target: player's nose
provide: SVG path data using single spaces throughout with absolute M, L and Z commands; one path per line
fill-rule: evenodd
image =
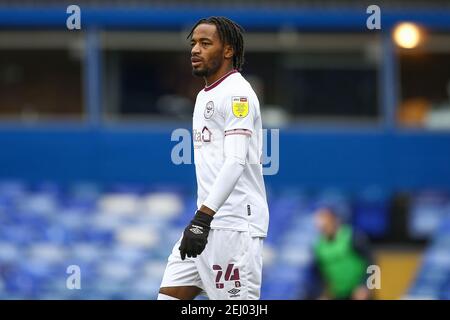
M 191 52 L 191 54 L 192 56 L 197 55 L 200 53 L 200 46 L 197 44 L 196 44 L 192 47 Z

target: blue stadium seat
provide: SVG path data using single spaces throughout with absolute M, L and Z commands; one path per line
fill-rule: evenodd
M 147 186 L 119 185 L 100 188 L 94 185 L 82 184 L 65 188 L 51 183 L 36 184 L 30 187 L 22 183 L 0 183 L 0 294 L 0 298 L 39 299 L 155 299 L 169 254 L 196 209 L 196 200 L 191 191 L 163 186 Z M 272 263 L 268 263 L 263 271 L 262 299 L 304 299 L 315 295 L 317 279 L 311 268 L 312 259 L 311 250 L 318 233 L 314 225 L 313 213 L 318 204 L 333 202 L 345 213 L 355 203 L 346 194 L 331 190 L 314 195 L 295 189 L 273 190 L 270 196 L 270 228 L 266 246 L 272 248 Z M 447 208 L 414 282 L 409 291 L 410 296 L 448 299 L 450 260 L 450 215 Z M 112 191 L 125 192 L 139 201 L 158 191 L 182 198 L 182 209 L 179 215 L 158 216 L 151 213 L 143 214 L 138 210 L 126 214 L 103 212 L 99 202 Z M 368 197 L 360 200 L 362 211 L 355 210 L 356 215 L 363 211 L 365 223 L 384 210 L 385 203 Z M 82 290 L 68 290 L 64 281 L 68 276 L 66 269 L 71 265 L 80 266 L 82 274 Z M 142 239 L 122 234 L 127 230 L 139 230 L 149 231 L 150 239 Z M 155 205 L 150 201 L 149 208 Z
M 413 197 L 411 205 L 411 211 L 410 215 L 411 217 L 409 225 L 409 231 L 412 236 L 418 238 L 425 238 L 433 235 L 438 228 L 441 222 L 447 214 L 450 204 L 449 196 L 445 193 L 433 191 L 425 191 L 415 194 Z
M 380 238 L 385 235 L 389 227 L 389 200 L 388 195 L 378 188 L 370 188 L 358 194 L 354 201 L 353 208 L 353 215 L 352 222 L 355 227 L 371 237 L 376 237 Z

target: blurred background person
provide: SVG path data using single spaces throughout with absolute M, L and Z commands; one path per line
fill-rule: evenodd
M 364 300 L 371 299 L 371 293 L 367 286 L 367 267 L 372 264 L 373 260 L 368 241 L 365 235 L 354 229 L 350 225 L 342 223 L 334 211 L 329 207 L 323 207 L 316 212 L 315 217 L 315 222 L 317 227 L 320 231 L 320 236 L 314 247 L 314 259 L 317 272 L 323 286 L 323 291 L 320 297 L 322 299 L 341 299 Z

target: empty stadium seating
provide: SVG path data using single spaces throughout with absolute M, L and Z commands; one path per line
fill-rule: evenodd
M 86 183 L 82 183 L 65 186 L 51 183 L 29 184 L 18 181 L 1 181 L 0 186 L 0 299 L 152 299 L 156 297 L 168 255 L 196 208 L 195 194 L 173 186 L 160 186 L 118 185 L 102 186 Z M 302 299 L 311 297 L 315 281 L 311 268 L 312 256 L 311 247 L 318 234 L 313 224 L 313 211 L 318 205 L 332 203 L 347 221 L 354 220 L 350 209 L 355 205 L 368 215 L 387 206 L 379 195 L 361 199 L 335 190 L 327 190 L 313 194 L 294 189 L 279 190 L 275 192 L 268 187 L 271 218 L 268 237 L 265 243 L 262 299 Z M 413 297 L 450 298 L 450 253 L 447 249 L 450 245 L 450 221 L 448 217 L 440 228 L 424 260 L 423 266 L 409 294 Z M 71 290 L 67 288 L 68 268 L 72 265 L 80 266 L 81 275 L 81 290 Z M 357 220 L 364 226 L 364 219 L 360 216 Z

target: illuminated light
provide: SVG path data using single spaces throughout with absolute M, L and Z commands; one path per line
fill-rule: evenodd
M 394 39 L 397 45 L 403 48 L 409 49 L 414 48 L 418 45 L 421 40 L 421 33 L 419 28 L 416 24 L 412 23 L 401 23 L 395 27 L 393 34 Z

